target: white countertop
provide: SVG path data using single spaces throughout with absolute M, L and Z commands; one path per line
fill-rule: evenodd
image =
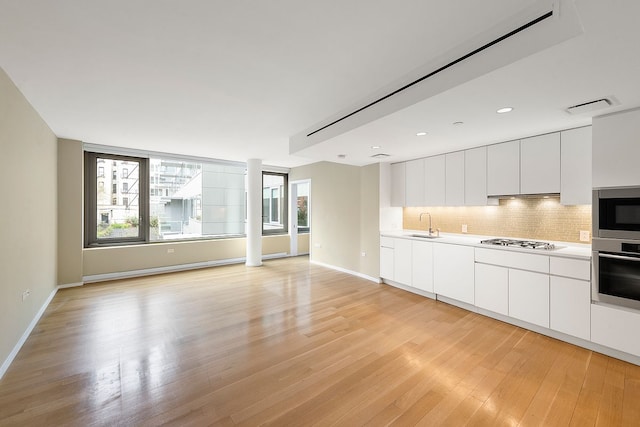
M 565 242 L 547 241 L 554 244 L 557 249 L 551 250 L 522 248 L 481 244 L 480 241 L 495 238 L 501 238 L 525 240 L 538 240 L 536 239 L 530 239 L 496 236 L 488 236 L 464 234 L 444 233 L 440 233 L 440 237 L 429 239 L 418 237 L 412 237 L 411 234 L 420 234 L 425 235 L 428 233 L 423 230 L 394 230 L 390 231 L 381 231 L 380 234 L 384 236 L 404 238 L 414 240 L 470 246 L 499 250 L 515 251 L 545 255 L 591 260 L 591 245 Z

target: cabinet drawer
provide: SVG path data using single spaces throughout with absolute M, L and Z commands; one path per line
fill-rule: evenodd
M 381 236 L 380 239 L 380 246 L 383 247 L 390 248 L 394 248 L 395 239 L 392 237 L 385 236 Z
M 476 262 L 536 272 L 545 273 L 549 273 L 549 256 L 524 253 L 506 250 L 496 250 L 480 248 L 475 248 L 475 260 Z
M 554 275 L 567 277 L 590 281 L 591 279 L 591 262 L 587 260 L 583 260 L 557 257 L 550 257 L 550 274 Z

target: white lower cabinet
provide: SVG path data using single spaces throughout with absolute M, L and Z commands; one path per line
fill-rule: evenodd
M 436 243 L 433 248 L 434 282 L 434 289 L 435 293 L 463 302 L 470 304 L 474 304 L 474 247 L 451 244 L 444 244 Z
M 392 280 L 394 279 L 394 248 L 390 247 L 381 246 L 380 251 L 380 278 Z
M 411 286 L 412 282 L 412 242 L 411 240 L 399 238 L 400 239 L 395 239 L 394 248 L 394 276 L 393 280 L 398 283 Z
M 640 329 L 640 313 L 596 304 L 591 304 L 591 341 L 618 350 L 640 357 L 640 339 L 638 339 L 638 332 Z
M 508 268 L 498 266 L 475 263 L 475 306 L 504 315 L 509 315 L 509 302 L 508 298 L 509 290 L 509 272 Z
M 509 316 L 518 319 L 534 324 L 548 328 L 549 326 L 549 275 L 545 274 L 519 270 L 509 269 Z
M 433 281 L 433 243 L 429 242 L 416 241 L 412 241 L 412 286 L 419 289 L 433 293 L 434 292 Z
M 550 276 L 550 328 L 554 330 L 587 340 L 589 340 L 591 335 L 590 326 L 591 307 L 590 282 L 570 278 Z

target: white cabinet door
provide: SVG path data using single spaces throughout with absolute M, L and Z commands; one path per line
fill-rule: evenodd
M 459 152 L 449 153 L 445 155 L 445 204 L 448 206 L 464 206 L 465 181 L 464 177 L 465 159 L 465 154 L 464 150 Z
M 549 276 L 546 274 L 509 269 L 509 316 L 531 323 L 548 328 L 549 326 Z
M 466 150 L 464 156 L 464 203 L 468 206 L 482 206 L 487 204 L 487 147 L 481 147 L 473 149 Z
M 488 195 L 505 195 L 520 194 L 520 141 L 513 141 L 487 146 L 487 189 Z
M 474 305 L 474 247 L 434 243 L 433 251 L 434 271 L 434 289 L 435 293 L 460 301 Z
M 624 186 L 640 186 L 640 167 L 638 167 L 638 159 L 640 159 L 640 143 L 638 143 L 638 135 L 640 135 L 640 108 L 600 117 L 593 117 L 593 135 L 592 145 L 593 163 L 593 187 L 598 188 Z
M 509 315 L 508 308 L 508 281 L 509 279 L 508 268 L 490 265 L 475 263 L 475 305 L 481 308 L 505 315 Z
M 401 163 L 397 163 L 391 164 L 391 196 L 390 194 L 391 202 L 391 206 L 396 207 L 405 207 L 405 183 L 406 179 L 405 174 L 405 162 Z
M 433 293 L 433 243 L 429 242 L 413 241 L 412 244 L 412 286 L 419 289 Z
M 640 313 L 595 304 L 591 304 L 591 340 L 596 343 L 634 355 L 640 356 L 640 339 L 638 339 L 638 332 L 640 329 Z
M 425 206 L 445 206 L 445 154 L 424 159 L 425 177 Z
M 584 339 L 589 341 L 590 335 L 591 295 L 590 282 L 562 277 L 550 276 L 550 328 L 554 330 Z
M 419 207 L 425 205 L 424 196 L 425 187 L 424 166 L 424 159 L 419 159 L 415 160 L 405 162 L 406 168 L 405 172 L 406 180 L 405 206 L 412 207 Z
M 412 240 L 407 239 L 397 238 L 394 244 L 394 281 L 406 285 L 411 285 L 412 273 Z
M 394 249 L 389 247 L 384 247 L 384 246 L 380 248 L 380 277 L 384 279 L 394 280 Z
M 561 179 L 560 200 L 562 205 L 582 205 L 591 204 L 592 194 L 592 174 L 591 170 L 592 158 L 592 128 L 589 126 L 561 132 Z
M 560 193 L 560 133 L 557 132 L 524 139 L 520 140 L 520 166 L 521 170 L 520 191 L 521 194 L 533 194 L 556 193 Z

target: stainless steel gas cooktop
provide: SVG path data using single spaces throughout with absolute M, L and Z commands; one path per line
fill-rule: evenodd
M 556 249 L 556 246 L 552 243 L 536 241 L 524 240 L 520 240 L 497 238 L 484 240 L 480 242 L 482 244 L 515 247 L 530 249 L 536 249 L 551 250 Z

